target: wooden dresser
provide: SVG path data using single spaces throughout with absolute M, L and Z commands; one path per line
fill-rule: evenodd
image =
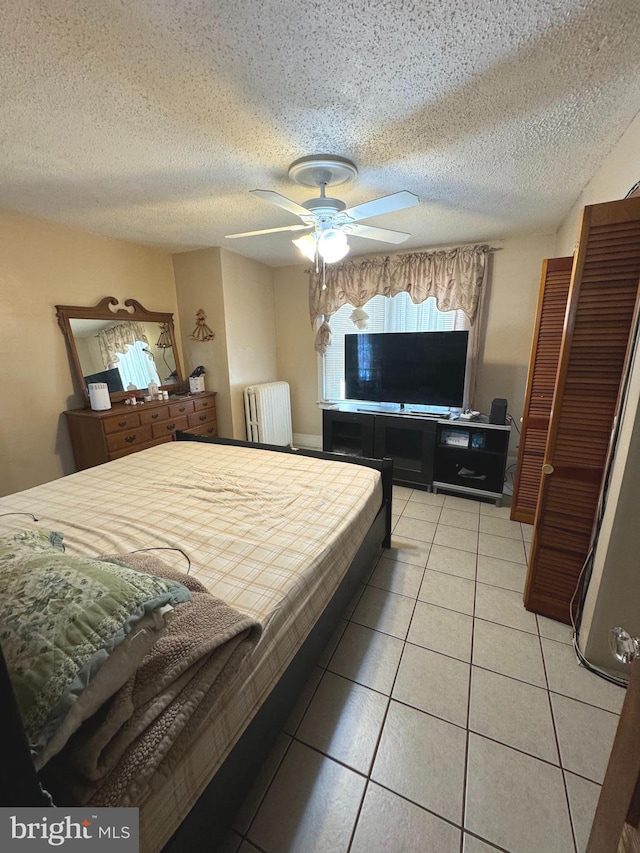
M 198 395 L 173 397 L 166 401 L 139 403 L 133 406 L 115 402 L 111 409 L 100 411 L 81 409 L 65 411 L 76 466 L 79 471 L 172 440 L 173 432 L 180 430 L 199 435 L 217 436 L 215 392 L 204 392 Z

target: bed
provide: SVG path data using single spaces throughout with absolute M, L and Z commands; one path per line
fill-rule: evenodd
M 382 547 L 390 544 L 391 462 L 337 457 L 330 454 L 177 434 L 178 440 L 0 499 L 0 533 L 32 528 L 60 531 L 68 553 L 95 557 L 130 553 L 152 548 L 171 569 L 186 571 L 212 594 L 260 624 L 261 637 L 213 705 L 202 710 L 202 718 L 176 762 L 161 763 L 150 779 L 129 787 L 122 804 L 140 807 L 141 851 L 215 848 L 284 721 L 312 667 L 367 569 L 371 568 Z M 93 804 L 114 804 L 96 797 Z

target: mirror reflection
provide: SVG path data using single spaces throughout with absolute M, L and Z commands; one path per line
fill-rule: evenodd
M 106 382 L 110 393 L 145 390 L 152 381 L 161 387 L 179 383 L 178 372 L 169 329 L 167 323 L 129 320 L 107 320 L 70 318 L 69 322 L 85 385 L 91 382 Z

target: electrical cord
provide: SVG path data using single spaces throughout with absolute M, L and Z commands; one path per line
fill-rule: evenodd
M 507 417 L 516 430 L 519 436 L 521 433 L 521 431 L 516 422 L 515 418 L 509 413 L 507 413 Z
M 615 677 L 605 670 L 590 663 L 582 652 L 579 642 L 579 626 L 577 625 L 573 607 L 576 596 L 580 588 L 582 579 L 589 563 L 592 558 L 594 550 L 592 545 L 585 560 L 578 579 L 570 604 L 570 615 L 572 627 L 572 644 L 576 655 L 581 665 L 594 674 L 615 685 L 627 688 L 628 684 L 627 680 Z
M 25 511 L 17 511 L 15 512 L 9 512 L 1 513 L 0 516 L 1 517 L 12 515 L 29 515 L 34 522 L 38 522 L 39 520 L 33 513 Z
M 190 572 L 191 566 L 191 561 L 188 555 L 180 547 L 159 546 L 154 547 L 137 549 L 129 553 L 135 553 L 159 550 L 177 551 L 186 559 L 188 566 L 186 572 L 187 576 Z M 0 517 L 12 515 L 29 515 L 34 522 L 38 522 L 39 520 L 33 513 L 24 511 L 25 512 L 14 512 L 0 513 Z M 64 552 L 65 549 L 63 543 L 62 548 Z
M 176 551 L 180 553 L 187 560 L 188 567 L 185 574 L 189 575 L 191 567 L 191 561 L 189 557 L 182 549 L 178 547 L 160 546 L 154 547 L 137 549 L 129 553 L 136 553 L 153 551 L 157 550 L 161 550 Z

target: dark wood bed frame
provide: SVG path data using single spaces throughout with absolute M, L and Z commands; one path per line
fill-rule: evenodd
M 384 547 L 390 547 L 393 462 L 389 459 L 377 460 L 228 439 L 203 437 L 177 432 L 176 440 L 248 447 L 366 466 L 381 472 L 384 502 L 337 590 L 280 679 L 180 826 L 163 849 L 163 853 L 182 853 L 186 850 L 214 850 L 222 841 L 261 767 L 321 654 L 352 597 Z M 5 718 L 4 756 L 0 766 L 0 806 L 50 805 L 48 797 L 41 787 L 30 756 L 26 739 L 0 648 L 0 696 Z

